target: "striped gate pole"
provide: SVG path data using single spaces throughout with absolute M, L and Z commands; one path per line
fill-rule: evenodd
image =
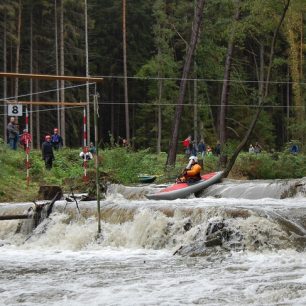
M 29 185 L 30 179 L 29 168 L 30 170 L 29 154 L 30 152 L 29 137 L 26 137 L 26 174 L 27 188 Z M 29 132 L 29 120 L 28 109 L 26 106 L 26 116 L 25 120 L 26 130 L 28 134 Z
M 84 182 L 88 181 L 87 172 L 87 164 L 86 153 L 88 152 L 87 141 L 87 120 L 86 113 L 86 109 L 84 106 L 83 117 L 83 147 L 84 159 L 83 164 L 84 170 L 84 174 L 83 178 Z

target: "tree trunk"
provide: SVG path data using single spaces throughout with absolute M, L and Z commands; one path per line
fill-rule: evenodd
M 61 75 L 65 75 L 65 71 L 64 52 L 64 0 L 61 0 L 60 13 L 60 73 Z M 60 131 L 61 135 L 63 138 L 63 145 L 65 148 L 66 140 L 66 136 L 65 129 L 66 125 L 65 114 L 65 108 L 64 104 L 65 100 L 65 91 L 64 89 L 65 85 L 65 81 L 61 79 L 60 85 L 61 83 L 60 95 L 61 93 L 61 98 L 60 98 L 62 103 L 61 106 L 61 124 Z
M 84 0 L 85 22 L 85 44 L 86 64 L 86 75 L 88 78 L 89 74 L 89 59 L 88 40 L 88 27 L 87 0 Z M 89 85 L 87 81 L 86 88 L 86 100 L 87 104 L 86 109 L 87 115 L 86 113 L 87 121 L 87 146 L 89 146 L 90 138 L 90 110 L 89 91 Z
M 174 120 L 174 124 L 172 132 L 172 137 L 170 143 L 166 165 L 169 166 L 175 166 L 177 148 L 179 127 L 180 125 L 181 117 L 183 109 L 183 103 L 185 95 L 186 90 L 187 78 L 189 74 L 193 55 L 198 41 L 200 30 L 202 24 L 203 16 L 203 12 L 205 0 L 198 0 L 196 5 L 196 9 L 194 19 L 192 30 L 192 33 L 189 46 L 187 52 L 184 64 L 181 82 L 180 83 L 179 95 L 176 108 Z
M 162 119 L 161 106 L 162 96 L 163 86 L 163 82 L 160 78 L 160 71 L 158 74 L 158 108 L 157 133 L 157 154 L 160 154 L 161 150 L 161 143 L 162 125 Z
M 58 52 L 58 27 L 57 12 L 58 14 L 57 5 L 57 0 L 55 0 L 54 3 L 54 25 L 55 35 L 54 39 L 55 43 L 55 61 L 56 75 L 60 74 L 59 73 L 59 69 Z M 61 118 L 60 107 L 60 87 L 59 80 L 57 80 L 56 83 L 56 98 L 58 103 L 57 106 L 57 128 L 60 129 L 61 129 L 61 123 L 60 116 Z
M 37 104 L 36 109 L 36 117 L 35 115 L 36 121 L 36 146 L 39 151 L 41 145 L 40 132 L 40 108 Z M 39 88 L 38 83 L 38 79 L 36 79 L 35 82 L 35 91 L 38 92 Z M 35 100 L 38 101 L 39 101 L 39 96 L 37 93 L 35 96 Z M 37 65 L 38 67 L 38 62 Z
M 126 134 L 126 138 L 129 144 L 130 142 L 130 133 L 129 112 L 128 92 L 127 73 L 127 65 L 126 44 L 126 0 L 122 0 L 122 17 L 123 37 L 123 50 L 124 80 L 124 91 L 125 111 L 125 116 Z
M 223 173 L 223 177 L 227 177 L 233 166 L 240 152 L 243 148 L 247 142 L 255 127 L 262 109 L 264 102 L 268 95 L 270 78 L 274 53 L 275 44 L 278 33 L 286 15 L 291 0 L 288 0 L 284 8 L 282 15 L 276 28 L 274 32 L 271 44 L 269 59 L 269 63 L 267 69 L 267 73 L 265 81 L 261 82 L 260 83 L 262 87 L 259 91 L 259 99 L 256 112 L 250 125 L 249 128 L 244 137 L 232 155 Z M 264 70 L 262 67 L 261 69 L 262 73 Z M 260 61 L 263 62 L 263 59 Z
M 31 8 L 30 23 L 30 72 L 32 75 L 33 71 L 33 11 Z M 31 103 L 30 108 L 30 124 L 29 131 L 32 136 L 33 134 L 33 106 Z M 30 101 L 33 101 L 33 79 L 30 79 Z M 31 148 L 33 148 L 33 142 L 30 143 Z
M 197 77 L 196 68 L 196 64 L 194 61 L 194 89 L 193 87 L 194 91 L 193 97 L 194 111 L 193 121 L 194 131 L 194 140 L 197 144 L 198 140 L 198 118 L 197 95 Z
M 230 79 L 232 59 L 234 47 L 235 35 L 235 26 L 234 26 L 229 39 L 226 57 L 225 64 L 223 84 L 221 96 L 220 108 L 219 129 L 219 139 L 222 146 L 226 141 L 226 115 L 227 111 L 228 101 L 230 86 Z M 238 20 L 240 16 L 240 1 L 238 1 L 237 4 L 236 12 L 234 18 L 234 22 L 238 21 Z
M 7 14 L 5 10 L 4 14 L 4 18 L 3 25 L 4 23 L 3 34 L 3 71 L 6 72 L 7 72 Z M 7 125 L 8 121 L 7 118 L 7 105 L 6 101 L 7 95 L 7 78 L 4 77 L 3 80 L 3 88 L 4 108 L 4 140 L 6 144 L 7 142 Z
M 16 52 L 16 64 L 15 69 L 16 73 L 19 73 L 20 52 L 21 34 L 21 15 L 22 9 L 21 0 L 19 0 L 18 9 L 18 14 L 17 29 L 17 33 Z M 15 99 L 18 100 L 19 86 L 19 80 L 17 77 L 15 80 Z

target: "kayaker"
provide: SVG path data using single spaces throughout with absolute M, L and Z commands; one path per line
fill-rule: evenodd
M 183 175 L 179 177 L 176 182 L 179 183 L 187 182 L 188 183 L 192 183 L 201 180 L 201 167 L 198 163 L 198 159 L 196 156 L 192 156 L 189 158 L 189 162 L 182 174 Z

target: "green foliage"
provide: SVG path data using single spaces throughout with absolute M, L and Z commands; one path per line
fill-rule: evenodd
M 53 168 L 49 171 L 45 170 L 44 164 L 41 158 L 41 151 L 32 150 L 30 154 L 30 161 L 31 165 L 30 174 L 31 179 L 29 187 L 26 187 L 25 154 L 22 150 L 16 151 L 9 150 L 6 145 L 0 145 L 0 168 L 1 166 L 0 179 L 1 183 L 0 190 L 0 202 L 9 201 L 30 201 L 35 200 L 38 191 L 39 185 L 50 184 L 60 185 L 68 193 L 71 187 L 76 188 L 80 191 L 85 192 L 88 187 L 83 181 L 83 172 L 82 161 L 79 157 L 79 150 L 64 149 L 56 152 L 56 158 Z M 138 175 L 145 174 L 152 175 L 156 175 L 158 183 L 173 181 L 182 171 L 188 162 L 188 160 L 184 154 L 178 154 L 176 167 L 171 169 L 165 169 L 166 154 L 162 153 L 158 155 L 151 153 L 151 149 L 141 150 L 136 152 L 120 147 L 112 149 L 107 149 L 100 152 L 99 161 L 100 166 L 99 170 L 108 180 L 128 185 L 138 183 Z M 270 154 L 264 152 L 259 154 L 241 153 L 231 173 L 232 177 L 240 178 L 242 177 L 252 179 L 272 179 L 297 178 L 306 176 L 306 156 L 300 153 L 296 155 L 290 154 L 288 148 L 283 152 L 275 152 Z M 220 170 L 219 158 L 213 155 L 204 157 L 203 164 L 203 173 Z M 94 161 L 88 161 L 88 174 L 93 182 L 95 176 Z M 231 154 L 233 143 L 228 143 L 227 153 Z
M 275 152 L 270 154 L 265 152 L 258 154 L 242 153 L 237 160 L 233 172 L 238 172 L 243 176 L 249 179 L 279 179 L 300 178 L 306 176 L 306 156 L 303 154 L 292 155 L 287 150 L 283 152 Z

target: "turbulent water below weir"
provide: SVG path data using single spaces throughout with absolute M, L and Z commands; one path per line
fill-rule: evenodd
M 46 219 L 32 232 L 32 220 L 0 221 L 0 305 L 181 305 L 306 305 L 306 207 L 304 181 L 267 181 L 243 182 L 227 180 L 208 189 L 199 198 L 193 197 L 171 201 L 154 201 L 145 199 L 144 194 L 161 187 L 156 185 L 134 187 L 110 186 L 106 199 L 101 202 L 101 235 L 97 237 L 96 202 L 79 202 L 80 214 L 74 202 L 56 201 L 51 217 Z M 32 203 L 24 203 L 16 205 L 2 203 L 0 207 L 0 214 L 22 213 L 28 210 Z

